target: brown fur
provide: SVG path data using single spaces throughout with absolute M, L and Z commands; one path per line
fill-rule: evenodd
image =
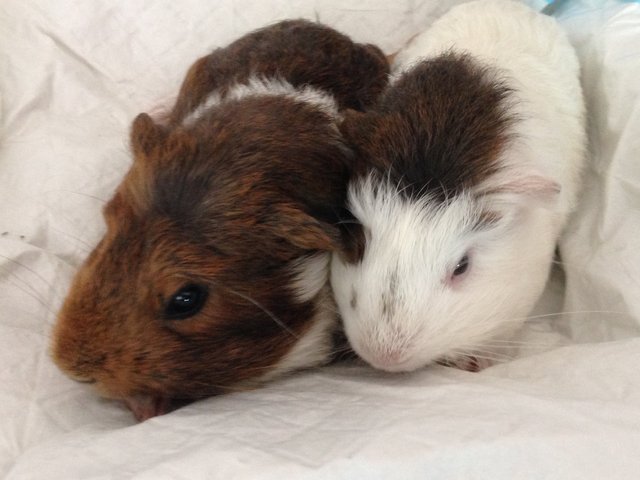
M 499 155 L 508 140 L 507 130 L 514 118 L 507 112 L 510 90 L 490 71 L 480 66 L 471 58 L 463 55 L 448 53 L 419 64 L 400 78 L 384 92 L 377 105 L 365 113 L 349 111 L 340 129 L 356 154 L 351 180 L 370 174 L 397 184 L 401 194 L 411 198 L 426 196 L 443 201 L 473 186 L 477 186 L 497 171 Z M 346 261 L 356 263 L 361 260 L 365 247 L 365 236 L 361 226 L 347 218 L 342 225 L 343 247 L 341 253 Z M 488 212 L 482 217 L 488 224 L 495 221 L 495 214 Z
M 510 91 L 491 71 L 480 66 L 471 58 L 463 55 L 448 53 L 419 64 L 403 75 L 381 95 L 378 103 L 365 113 L 348 111 L 340 128 L 357 155 L 352 165 L 351 180 L 355 181 L 362 176 L 372 174 L 382 181 L 387 179 L 398 185 L 399 194 L 412 198 L 427 196 L 442 201 L 482 182 L 497 171 L 499 155 L 508 140 L 507 129 L 514 119 L 507 112 Z M 364 229 L 347 213 L 341 224 L 342 247 L 341 254 L 346 262 L 357 263 L 362 259 L 366 242 Z M 489 212 L 482 216 L 487 225 L 495 221 L 495 213 Z
M 188 128 L 176 124 L 213 88 L 221 88 L 238 79 L 233 75 L 198 79 L 198 72 L 205 63 L 210 73 L 238 68 L 242 77 L 254 66 L 246 57 L 231 58 L 244 43 L 240 41 L 193 65 L 172 114 L 172 125 L 160 126 L 143 113 L 134 121 L 130 137 L 135 162 L 104 211 L 108 232 L 77 274 L 58 319 L 54 335 L 53 356 L 58 365 L 76 379 L 94 380 L 102 394 L 164 411 L 168 398 L 200 398 L 249 385 L 270 371 L 309 328 L 320 303 L 317 299 L 301 303 L 292 289 L 292 262 L 320 251 L 332 251 L 337 247 L 340 233 L 336 226 L 344 201 L 351 151 L 343 144 L 334 119 L 314 106 L 284 97 L 252 97 L 220 105 Z M 326 81 L 345 105 L 359 106 L 370 102 L 386 79 L 388 68 L 370 48 L 349 43 L 353 54 L 348 56 L 346 38 L 338 34 L 336 59 L 346 63 L 340 72 L 355 76 L 363 56 L 369 55 L 364 72 L 366 81 L 341 77 Z M 169 298 L 186 284 L 205 285 L 210 292 L 204 307 L 196 316 L 181 320 L 167 320 L 162 313 Z M 306 37 L 301 34 L 294 55 L 307 51 L 306 65 L 310 78 L 305 82 L 304 71 L 277 69 L 277 75 L 294 74 L 297 85 L 317 81 L 312 65 L 319 53 L 303 48 Z M 273 34 L 284 28 L 309 29 L 315 42 L 328 29 L 304 22 L 286 22 L 273 28 Z M 249 34 L 245 54 L 249 56 L 258 34 Z M 269 54 L 288 65 L 287 51 Z M 329 41 L 323 54 L 329 59 L 333 43 Z M 268 45 L 261 45 L 261 56 L 269 52 Z M 320 69 L 322 79 L 332 72 Z
M 343 133 L 355 150 L 360 161 L 355 176 L 367 173 L 372 169 L 390 175 L 390 179 L 405 187 L 404 193 L 410 196 L 430 194 L 440 198 L 454 195 L 464 189 L 477 185 L 496 172 L 499 156 L 507 140 L 507 130 L 513 119 L 507 112 L 509 89 L 490 71 L 480 66 L 471 58 L 463 55 L 448 53 L 421 63 L 405 74 L 382 95 L 378 104 L 367 113 L 349 112 L 342 127 Z
M 379 48 L 372 45 L 354 44 L 348 37 L 323 25 L 303 20 L 289 20 L 252 32 L 229 45 L 199 59 L 189 70 L 181 88 L 179 98 L 169 116 L 169 124 L 177 125 L 210 93 L 215 90 L 224 95 L 229 87 L 237 83 L 244 83 L 251 76 L 277 77 L 286 79 L 295 87 L 310 85 L 332 93 L 341 108 L 363 109 L 375 101 L 386 85 L 387 81 L 386 74 L 389 70 L 387 59 Z
M 345 151 L 325 115 L 312 108 L 301 107 L 291 101 L 269 98 L 249 101 L 220 113 L 224 127 L 206 132 L 175 131 L 144 157 L 139 157 L 105 211 L 109 232 L 78 274 L 59 319 L 54 356 L 61 366 L 76 376 L 96 378 L 102 390 L 117 397 L 150 392 L 179 397 L 198 397 L 219 393 L 227 387 L 264 373 L 266 368 L 274 364 L 294 345 L 295 338 L 306 331 L 315 306 L 310 302 L 299 304 L 285 288 L 291 281 L 288 263 L 315 250 L 333 250 L 338 232 L 328 221 L 308 214 L 321 204 L 327 211 L 326 216 L 343 204 L 345 177 Z M 212 290 L 204 310 L 194 318 L 177 321 L 162 321 L 163 305 L 185 283 L 205 283 Z M 241 296 L 249 296 L 284 323 L 294 334 L 287 333 L 264 312 Z

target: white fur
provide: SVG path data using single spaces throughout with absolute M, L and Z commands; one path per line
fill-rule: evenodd
M 259 381 L 267 381 L 293 371 L 327 363 L 331 358 L 333 343 L 332 334 L 336 327 L 337 319 L 335 312 L 335 305 L 332 299 L 329 286 L 325 284 L 316 298 L 316 312 L 311 321 L 312 326 L 296 342 L 292 349 L 282 358 L 278 364 L 261 377 Z
M 337 322 L 334 305 L 328 284 L 330 253 L 323 252 L 294 262 L 290 268 L 295 277 L 291 286 L 298 301 L 303 302 L 314 300 L 316 312 L 311 321 L 311 328 L 299 338 L 294 346 L 280 361 L 275 367 L 259 380 L 265 381 L 296 370 L 325 363 L 330 359 L 333 344 L 332 335 Z
M 292 288 L 296 295 L 296 299 L 302 303 L 309 301 L 314 298 L 328 281 L 329 271 L 330 253 L 322 252 L 309 257 L 295 261 L 291 267 L 292 272 L 294 275 L 294 280 L 292 284 Z
M 521 120 L 515 124 L 515 143 L 503 160 L 505 164 L 514 167 L 518 174 L 526 170 L 552 178 L 563 187 L 557 210 L 565 215 L 573 209 L 579 187 L 585 141 L 584 128 L 584 106 L 579 79 L 579 65 L 577 57 L 564 32 L 552 18 L 545 16 L 514 0 L 477 0 L 452 8 L 449 13 L 434 23 L 430 29 L 415 38 L 395 59 L 395 69 L 403 71 L 425 58 L 433 57 L 450 50 L 468 53 L 484 64 L 494 67 L 515 91 L 514 111 Z
M 288 82 L 279 78 L 271 78 L 251 77 L 244 83 L 240 83 L 230 88 L 224 96 L 218 91 L 214 91 L 183 120 L 183 125 L 188 127 L 194 124 L 212 108 L 227 102 L 238 101 L 244 98 L 259 96 L 280 96 L 312 105 L 334 118 L 338 118 L 338 107 L 336 101 L 331 95 L 316 88 L 308 86 L 297 88 L 293 86 Z
M 325 363 L 330 360 L 333 343 L 332 334 L 337 322 L 334 303 L 329 292 L 328 279 L 328 272 L 330 257 L 329 253 L 320 253 L 293 263 L 291 267 L 294 278 L 291 288 L 299 302 L 315 301 L 316 313 L 310 321 L 311 327 L 296 342 L 293 347 L 279 362 L 257 381 L 267 381 L 293 371 Z M 296 88 L 284 80 L 252 77 L 247 82 L 235 85 L 223 96 L 217 91 L 212 92 L 201 104 L 184 119 L 183 125 L 187 127 L 192 126 L 209 111 L 219 105 L 256 96 L 278 96 L 312 105 L 337 120 L 339 116 L 337 103 L 331 95 L 313 87 Z
M 515 139 L 500 160 L 505 169 L 485 183 L 439 207 L 427 197 L 412 203 L 397 194 L 396 186 L 367 179 L 349 185 L 348 205 L 365 229 L 367 243 L 363 260 L 357 265 L 344 263 L 338 255 L 333 257 L 331 279 L 336 301 L 344 321 L 346 334 L 356 352 L 373 366 L 390 371 L 409 371 L 443 358 L 455 358 L 458 354 L 476 351 L 498 336 L 507 335 L 521 325 L 545 286 L 558 235 L 576 201 L 585 149 L 584 111 L 577 58 L 564 33 L 553 20 L 511 0 L 478 0 L 454 8 L 395 57 L 400 72 L 422 60 L 450 50 L 468 53 L 483 64 L 494 68 L 516 92 L 512 107 L 519 118 L 512 130 Z M 502 218 L 492 227 L 480 232 L 471 229 L 483 209 L 498 213 Z M 471 252 L 471 263 L 467 275 L 453 283 L 452 271 L 465 252 Z

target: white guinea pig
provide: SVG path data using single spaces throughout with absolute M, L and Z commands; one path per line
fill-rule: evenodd
M 357 222 L 345 222 L 344 251 L 333 256 L 331 280 L 348 339 L 356 352 L 373 367 L 389 371 L 409 371 L 439 360 L 464 365 L 474 355 L 520 328 L 544 288 L 559 235 L 577 199 L 586 144 L 585 113 L 579 77 L 579 62 L 566 36 L 554 20 L 512 0 L 479 0 L 453 8 L 396 56 L 396 76 L 372 112 L 348 114 L 341 128 L 361 161 L 351 177 L 347 205 Z

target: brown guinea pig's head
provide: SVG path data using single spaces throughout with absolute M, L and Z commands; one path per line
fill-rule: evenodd
M 104 210 L 107 232 L 75 277 L 55 327 L 52 352 L 55 362 L 73 379 L 94 383 L 101 395 L 125 400 L 139 420 L 165 412 L 172 401 L 196 399 L 254 385 L 285 372 L 326 362 L 330 355 L 336 318 L 327 283 L 329 257 L 340 237 L 335 225 L 344 202 L 349 151 L 343 144 L 330 113 L 291 97 L 257 96 L 227 103 L 191 126 L 161 127 L 144 113 L 133 122 L 131 137 L 134 164 Z

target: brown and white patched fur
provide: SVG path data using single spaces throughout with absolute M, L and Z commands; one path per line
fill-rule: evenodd
M 136 118 L 130 131 L 134 163 L 104 211 L 108 232 L 78 272 L 57 321 L 53 342 L 53 359 L 71 378 L 94 383 L 101 394 L 124 400 L 140 420 L 165 412 L 177 403 L 249 387 L 294 370 L 326 363 L 331 359 L 337 317 L 328 282 L 330 254 L 338 245 L 340 233 L 335 225 L 344 206 L 351 153 L 342 140 L 337 124 L 342 109 L 367 107 L 387 84 L 388 66 L 383 53 L 374 46 L 356 44 L 333 29 L 305 21 L 285 21 L 250 34 L 196 62 L 188 72 L 174 107 L 166 116 L 155 120 L 143 113 Z
M 409 371 L 436 361 L 452 362 L 468 369 L 478 368 L 471 355 L 479 351 L 478 359 L 499 338 L 505 338 L 523 323 L 546 283 L 557 240 L 576 201 L 585 150 L 584 110 L 577 58 L 566 37 L 554 20 L 511 0 L 478 0 L 454 8 L 397 54 L 395 79 L 371 113 L 348 115 L 342 128 L 364 166 L 355 172 L 348 189 L 348 207 L 358 222 L 345 224 L 345 249 L 333 257 L 331 282 L 348 339 L 356 352 L 373 367 L 390 371 Z

